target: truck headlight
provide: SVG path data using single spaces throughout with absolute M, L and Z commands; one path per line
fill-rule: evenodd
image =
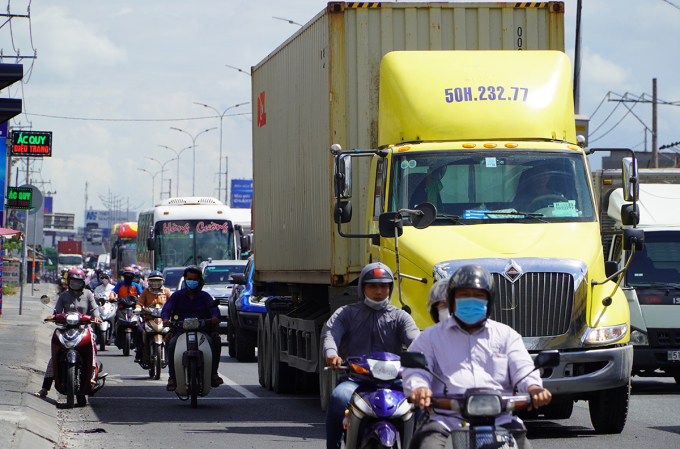
M 605 345 L 614 343 L 624 338 L 627 332 L 628 325 L 625 324 L 606 327 L 588 328 L 584 335 L 582 341 L 584 345 Z
M 647 334 L 641 331 L 635 330 L 634 329 L 631 333 L 630 338 L 630 342 L 632 345 L 639 346 L 648 346 L 649 344 L 648 338 Z

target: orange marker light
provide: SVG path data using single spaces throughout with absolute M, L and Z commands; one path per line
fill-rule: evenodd
M 352 370 L 359 374 L 369 374 L 369 371 L 366 369 L 360 366 L 355 364 L 351 364 L 351 366 Z
M 472 148 L 476 147 L 476 145 L 472 143 L 466 143 L 461 146 L 464 148 Z
M 165 213 L 164 211 L 164 215 L 168 215 L 170 213 L 166 211 Z
M 604 185 L 612 185 L 612 180 L 610 179 L 604 179 L 603 182 Z
M 217 211 L 217 214 L 221 214 L 224 212 L 221 211 Z
M 580 148 L 576 146 L 570 145 L 566 147 L 569 149 L 575 151 L 580 151 Z
M 411 147 L 405 147 L 401 148 L 397 151 L 400 152 L 405 152 L 411 149 L 409 148 Z
M 518 144 L 514 143 L 506 143 L 505 146 L 507 148 L 517 148 L 518 146 Z
M 485 143 L 484 146 L 486 148 L 496 148 L 497 146 L 497 144 L 491 143 Z

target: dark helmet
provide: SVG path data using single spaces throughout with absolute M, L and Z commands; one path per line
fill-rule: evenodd
M 102 271 L 98 274 L 98 278 L 99 280 L 108 279 L 110 280 L 110 273 L 109 275 L 106 271 Z
M 148 277 L 148 288 L 152 293 L 159 294 L 163 292 L 163 276 L 161 272 L 157 271 L 152 271 Z
M 159 271 L 153 271 L 149 274 L 148 279 L 148 280 L 155 279 L 159 279 L 163 280 L 163 274 Z
M 186 280 L 186 275 L 190 272 L 192 272 L 198 274 L 199 278 L 198 282 L 199 282 L 198 290 L 201 290 L 205 283 L 204 280 L 202 271 L 196 266 L 195 265 L 191 265 L 191 266 L 186 267 L 183 272 L 183 276 Z
M 394 278 L 390 268 L 383 264 L 378 262 L 374 263 L 370 263 L 364 267 L 359 277 L 359 284 L 358 295 L 361 301 L 363 301 L 365 297 L 364 292 L 364 286 L 368 283 L 383 283 L 390 284 L 390 290 L 389 295 L 391 296 L 394 286 Z
M 430 315 L 435 323 L 439 323 L 439 315 L 438 306 L 439 302 L 443 300 L 447 300 L 447 292 L 448 282 L 447 278 L 442 280 L 438 281 L 432 286 L 428 296 L 427 309 Z
M 487 294 L 488 303 L 487 308 L 487 317 L 491 314 L 496 292 L 495 284 L 492 276 L 488 270 L 481 266 L 471 264 L 459 267 L 449 279 L 446 292 L 448 304 L 449 312 L 453 315 L 454 298 L 455 290 L 459 288 L 469 288 L 485 290 Z

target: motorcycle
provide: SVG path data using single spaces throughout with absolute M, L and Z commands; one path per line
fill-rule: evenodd
M 96 333 L 100 351 L 106 351 L 106 344 L 111 344 L 113 339 L 113 334 L 117 308 L 117 300 L 106 295 L 99 295 L 95 298 L 99 307 L 101 322 L 96 324 Z
M 397 382 L 401 377 L 402 370 L 399 356 L 389 353 L 380 352 L 358 357 L 347 357 L 348 366 L 343 367 L 349 374 L 351 379 L 360 384 L 352 396 L 349 409 L 342 424 L 345 429 L 345 449 L 382 448 L 408 448 L 413 434 L 414 424 L 414 414 L 401 386 Z
M 138 299 L 133 295 L 129 295 L 118 300 L 118 307 L 116 315 L 115 338 L 115 343 L 118 348 L 123 350 L 123 356 L 130 356 L 130 348 L 134 348 L 135 337 L 138 327 L 141 318 L 133 312 Z
M 495 419 L 505 412 L 514 412 L 526 409 L 531 403 L 531 397 L 527 394 L 517 394 L 517 385 L 535 370 L 543 368 L 550 368 L 558 366 L 560 357 L 557 350 L 539 352 L 534 361 L 534 369 L 515 384 L 511 395 L 499 390 L 480 388 L 469 388 L 462 394 L 455 394 L 449 395 L 444 380 L 429 370 L 425 354 L 416 352 L 405 352 L 401 354 L 401 363 L 403 367 L 422 369 L 429 372 L 433 377 L 444 385 L 444 397 L 431 397 L 431 408 L 452 411 L 458 414 L 469 424 L 465 427 L 452 430 L 446 443 L 446 448 L 463 449 L 509 449 L 519 447 L 511 432 L 504 428 L 495 426 Z
M 205 332 L 198 329 L 209 326 L 211 320 L 200 320 L 196 318 L 187 318 L 181 321 L 172 321 L 169 327 L 185 330 L 177 339 L 173 358 L 176 380 L 176 394 L 183 402 L 190 398 L 192 408 L 196 408 L 198 396 L 204 397 L 210 393 L 211 386 L 212 351 L 209 342 L 211 337 Z
M 106 375 L 101 373 L 102 367 L 101 362 L 93 366 L 96 355 L 96 347 L 90 326 L 91 317 L 77 312 L 69 312 L 57 315 L 50 321 L 62 326 L 54 331 L 51 343 L 51 350 L 55 387 L 58 392 L 65 395 L 67 400 L 66 404 L 67 408 L 73 408 L 75 398 L 79 406 L 87 405 L 87 395 L 93 395 L 104 386 Z
M 162 369 L 166 367 L 168 362 L 167 357 L 166 346 L 164 342 L 164 337 L 170 329 L 164 326 L 161 316 L 162 306 L 156 305 L 149 308 L 144 307 L 141 311 L 144 321 L 142 334 L 143 342 L 141 359 L 139 363 L 142 368 L 149 370 L 149 377 L 159 380 Z

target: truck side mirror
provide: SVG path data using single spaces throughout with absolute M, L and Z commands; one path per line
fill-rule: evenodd
M 633 204 L 623 204 L 621 207 L 621 221 L 622 225 L 627 226 L 635 226 L 639 224 L 639 210 L 635 210 L 635 209 Z
M 403 233 L 403 225 L 402 220 L 394 221 L 397 214 L 396 212 L 386 212 L 379 215 L 379 232 L 382 237 L 387 238 L 395 238 L 395 229 L 398 229 L 398 236 L 401 236 Z
M 244 236 L 242 235 L 239 240 L 240 240 L 240 244 L 241 250 L 242 252 L 249 251 L 249 241 L 247 236 Z
M 334 220 L 336 224 L 341 223 L 347 223 L 351 221 L 352 213 L 352 205 L 350 201 L 342 201 L 336 203 L 334 209 Z
M 606 261 L 605 264 L 605 275 L 608 279 L 609 278 L 615 274 L 618 270 L 618 263 L 615 261 Z
M 623 232 L 623 251 L 631 251 L 634 247 L 636 251 L 642 251 L 644 248 L 644 230 L 640 229 L 626 228 Z
M 622 158 L 623 189 L 624 200 L 633 202 L 636 201 L 639 195 L 639 181 L 637 164 L 634 158 L 630 157 Z
M 351 161 L 351 155 L 340 155 L 335 157 L 335 173 L 334 177 L 335 187 L 335 195 L 338 200 L 342 200 L 351 198 L 351 182 L 352 178 Z
M 246 283 L 246 278 L 245 274 L 241 273 L 236 273 L 231 275 L 229 280 L 231 284 L 240 285 L 245 285 Z
M 155 241 L 153 237 L 147 239 L 147 246 L 148 250 L 153 251 L 155 250 Z
M 410 216 L 410 221 L 414 228 L 419 229 L 423 229 L 428 227 L 435 221 L 437 213 L 436 211 L 436 207 L 430 203 L 425 202 L 420 204 L 414 208 L 422 213 L 420 215 L 412 214 Z

